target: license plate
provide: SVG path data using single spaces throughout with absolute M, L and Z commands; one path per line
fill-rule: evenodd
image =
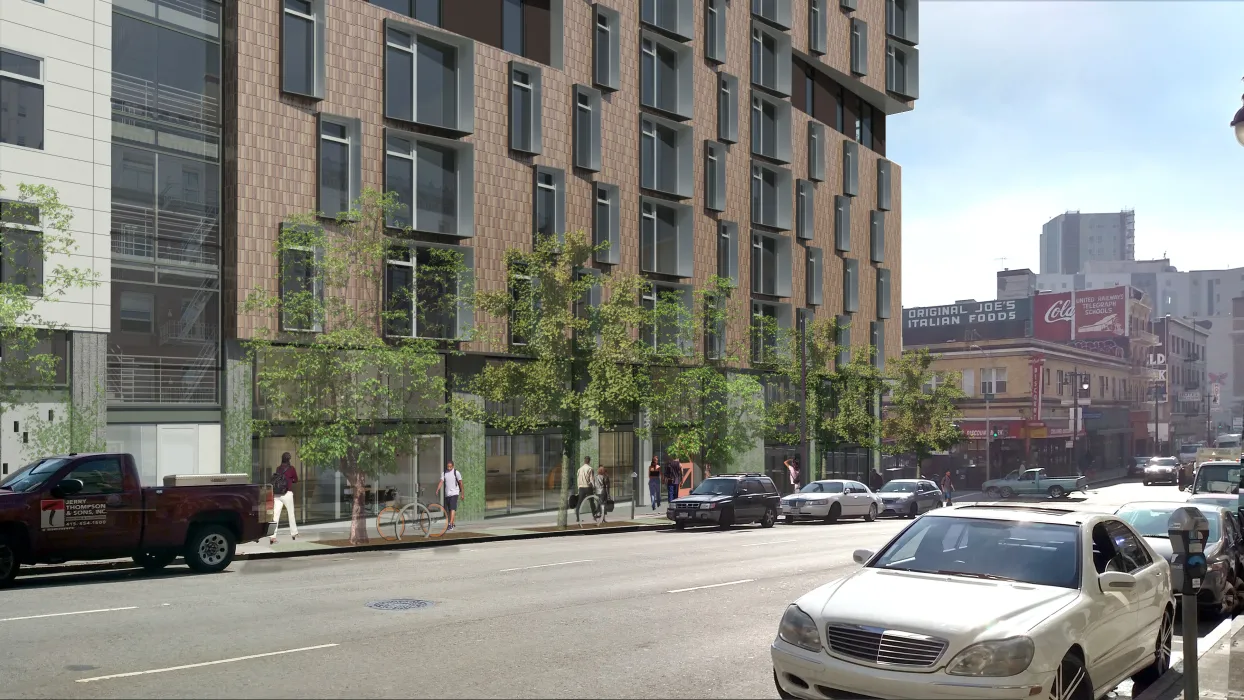
M 792 509 L 790 505 L 788 504 L 783 504 L 782 507 L 782 511 L 784 512 L 788 512 Z
M 680 519 L 686 519 L 690 517 L 692 513 L 686 512 L 681 512 L 677 513 L 677 518 Z

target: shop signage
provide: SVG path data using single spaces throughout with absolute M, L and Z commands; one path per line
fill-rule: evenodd
M 988 434 L 996 431 L 998 440 L 1020 437 L 1022 429 L 1022 421 L 1005 420 L 990 421 L 988 432 L 984 420 L 959 421 L 958 425 L 960 430 L 968 440 L 984 440 Z
M 1040 353 L 1036 353 L 1031 356 L 1029 361 L 1031 366 L 1030 408 L 1032 416 L 1039 421 L 1042 416 L 1042 407 L 1043 377 L 1044 355 Z
M 1091 420 L 1100 420 L 1103 416 L 1102 412 L 1098 411 L 1091 411 L 1081 410 L 1081 418 L 1086 421 Z
M 1046 294 L 1039 294 L 1032 298 L 1033 336 L 1039 339 L 1058 342 L 1096 340 L 1126 337 L 1126 306 L 1128 294 L 1127 287 L 1120 286 L 1103 289 Z M 1085 348 L 1097 352 L 1101 351 L 1094 348 Z
M 1210 400 L 1211 406 L 1216 407 L 1220 406 L 1221 388 L 1221 384 L 1216 383 L 1211 385 L 1210 390 Z
M 970 340 L 975 341 L 1026 337 L 1031 316 L 1031 299 L 1026 299 L 973 302 L 939 306 L 907 308 L 903 310 L 903 345 L 927 345 Z
M 1187 390 L 1179 393 L 1179 401 L 1183 402 L 1200 403 L 1202 400 L 1202 395 L 1200 391 L 1196 390 Z

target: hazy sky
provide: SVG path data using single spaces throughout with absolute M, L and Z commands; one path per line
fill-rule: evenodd
M 1136 209 L 1136 258 L 1170 257 L 1179 270 L 1244 266 L 1244 152 L 1228 126 L 1244 90 L 1244 2 L 1151 1 L 1145 2 L 922 0 L 920 21 L 921 96 L 914 111 L 889 119 L 887 155 L 903 166 L 903 306 L 942 304 L 965 298 L 993 299 L 1000 267 L 1037 269 L 1041 225 L 1064 210 L 1094 212 Z

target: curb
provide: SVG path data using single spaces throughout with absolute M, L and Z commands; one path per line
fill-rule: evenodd
M 1168 671 L 1140 694 L 1134 696 L 1135 700 L 1172 700 L 1179 697 L 1183 691 L 1182 685 L 1184 662 L 1182 658 L 1178 663 L 1172 666 Z M 1244 615 L 1223 622 L 1208 635 L 1198 642 L 1198 650 L 1197 657 L 1198 661 L 1217 646 L 1225 637 L 1234 637 L 1244 626 Z
M 353 546 L 237 554 L 234 561 L 254 561 L 363 552 L 419 549 L 455 546 L 470 543 L 485 543 L 514 540 L 526 540 L 573 536 L 585 536 L 653 530 L 673 529 L 673 523 L 652 525 L 644 524 L 611 527 L 603 529 L 597 528 L 501 535 L 485 535 L 478 537 L 448 540 L 431 539 L 394 544 L 372 544 Z M 130 561 L 113 561 L 76 564 L 42 565 L 38 568 L 24 567 L 18 571 L 18 576 L 24 578 L 46 575 L 82 573 L 121 570 L 140 570 L 140 566 Z

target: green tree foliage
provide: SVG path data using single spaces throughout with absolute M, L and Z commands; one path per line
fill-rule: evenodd
M 492 346 L 508 347 L 513 358 L 487 362 L 474 376 L 455 378 L 467 392 L 483 398 L 483 404 L 455 400 L 452 411 L 462 419 L 480 421 L 515 435 L 554 427 L 561 432 L 563 449 L 560 483 L 562 504 L 568 500 L 574 462 L 581 444 L 590 436 L 586 428 L 589 420 L 606 431 L 621 417 L 630 415 L 644 391 L 644 378 L 634 368 L 643 358 L 636 337 L 644 313 L 638 302 L 642 280 L 626 272 L 600 276 L 586 267 L 597 249 L 583 232 L 567 232 L 564 237 L 539 237 L 532 251 L 507 250 L 504 259 L 508 272 L 508 289 L 483 291 L 476 295 L 480 312 L 502 323 L 493 323 Z M 558 517 L 558 527 L 566 527 L 567 509 L 561 508 Z
M 961 417 L 956 403 L 965 396 L 960 387 L 960 378 L 957 372 L 933 372 L 932 363 L 938 358 L 925 349 L 903 353 L 900 357 L 889 361 L 886 374 L 890 386 L 889 403 L 883 422 L 884 449 L 891 454 L 910 454 L 915 456 L 918 471 L 925 459 L 933 453 L 948 450 L 962 440 L 962 435 L 955 422 Z
M 260 436 L 282 423 L 296 443 L 303 465 L 338 467 L 353 491 L 350 543 L 367 543 L 365 498 L 370 478 L 396 472 L 399 455 L 414 453 L 421 425 L 446 420 L 443 341 L 410 337 L 413 326 L 436 333 L 445 331 L 445 313 L 470 292 L 460 256 L 448 249 L 420 264 L 415 285 L 433 284 L 441 294 L 438 304 L 412 305 L 410 296 L 394 289 L 386 296 L 386 261 L 412 255 L 404 235 L 395 235 L 390 225 L 402 209 L 394 194 L 368 190 L 336 221 L 325 226 L 314 214 L 294 216 L 283 225 L 275 249 L 282 266 L 280 291 L 254 290 L 242 307 L 258 316 L 260 324 L 247 346 L 257 367 L 255 381 L 260 407 L 253 427 Z
M 643 405 L 650 420 L 645 429 L 667 441 L 669 452 L 681 458 L 693 458 L 698 465 L 710 464 L 713 472 L 723 472 L 737 466 L 738 458 L 752 447 L 764 428 L 763 389 L 754 375 L 736 371 L 743 364 L 747 343 L 729 343 L 726 330 L 737 317 L 738 304 L 731 305 L 732 283 L 724 277 L 711 277 L 706 287 L 689 294 L 677 292 L 654 293 L 647 281 L 643 293 L 650 301 L 641 335 L 649 378 Z

